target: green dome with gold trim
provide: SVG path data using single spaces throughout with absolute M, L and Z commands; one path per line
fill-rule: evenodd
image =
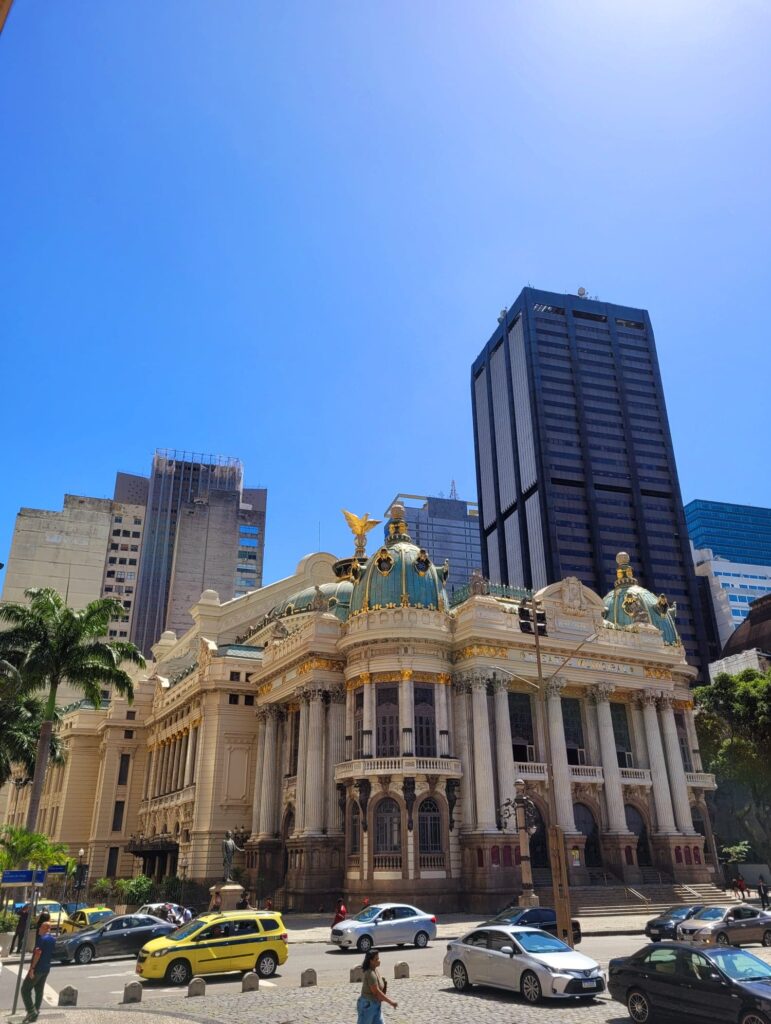
M 271 618 L 279 618 L 314 611 L 330 611 L 343 621 L 348 618 L 352 588 L 351 580 L 344 579 L 336 582 L 324 583 L 320 585 L 309 587 L 291 595 L 274 607 L 271 612 Z
M 640 585 L 634 576 L 628 553 L 622 552 L 616 556 L 617 569 L 615 587 L 603 600 L 604 611 L 602 616 L 611 627 L 626 628 L 642 624 L 655 626 L 661 634 L 665 644 L 678 647 L 681 643 L 675 622 L 676 605 L 670 603 L 664 594 L 657 596 Z
M 409 607 L 435 610 L 446 610 L 448 606 L 445 584 L 449 574 L 449 563 L 436 567 L 427 551 L 412 542 L 404 517 L 404 507 L 397 503 L 392 507 L 387 527 L 388 535 L 384 545 L 370 555 L 364 568 L 353 566 L 354 582 L 350 605 L 351 615 L 386 608 Z

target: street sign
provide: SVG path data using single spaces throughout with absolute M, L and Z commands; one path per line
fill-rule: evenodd
M 33 870 L 3 870 L 0 885 L 5 886 L 11 886 L 30 885 L 33 881 Z
M 47 874 L 66 874 L 66 865 L 50 865 L 47 869 Z

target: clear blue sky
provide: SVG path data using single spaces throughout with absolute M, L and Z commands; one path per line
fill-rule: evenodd
M 240 456 L 250 483 L 269 487 L 266 581 L 288 574 L 304 552 L 320 547 L 342 553 L 352 548 L 339 508 L 379 515 L 396 491 L 447 492 L 454 477 L 462 497 L 475 497 L 468 368 L 506 306 L 526 283 L 647 307 L 654 323 L 684 498 L 703 497 L 770 506 L 768 439 L 771 72 L 771 5 L 765 0 L 501 0 L 497 2 L 257 2 L 253 0 L 16 1 L 0 40 L 0 250 L 3 260 L 0 326 L 4 438 L 0 496 L 0 561 L 5 561 L 18 506 L 59 508 L 64 491 L 110 497 L 116 469 L 147 473 L 154 447 L 175 447 Z

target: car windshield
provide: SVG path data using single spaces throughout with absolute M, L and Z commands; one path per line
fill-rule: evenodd
M 710 950 L 711 959 L 732 979 L 742 981 L 771 979 L 771 966 L 756 956 L 746 951 L 730 947 L 725 949 Z
M 706 907 L 694 916 L 692 920 L 719 920 L 723 918 L 726 912 L 726 907 Z
M 573 952 L 570 946 L 548 933 L 540 931 L 518 933 L 514 936 L 517 942 L 527 953 L 550 953 Z
M 165 937 L 172 941 L 179 941 L 187 938 L 194 934 L 202 928 L 205 923 L 200 920 L 194 920 L 181 926 Z
M 689 913 L 691 908 L 679 906 L 671 908 L 661 915 L 662 918 L 669 918 L 677 920 L 683 920 Z
M 519 920 L 525 912 L 525 909 L 521 909 L 511 908 L 513 909 L 501 911 L 493 920 L 501 920 L 513 923 Z
M 92 923 L 97 922 L 110 917 L 114 916 L 112 911 L 108 909 L 104 909 L 106 910 L 97 911 L 90 914 L 90 919 Z
M 383 908 L 376 906 L 372 906 L 362 910 L 359 914 L 355 915 L 354 920 L 363 921 L 370 921 L 380 913 Z

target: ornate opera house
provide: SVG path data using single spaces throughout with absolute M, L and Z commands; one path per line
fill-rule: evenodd
M 196 625 L 184 636 L 162 635 L 148 679 L 139 683 L 133 708 L 116 699 L 105 710 L 73 709 L 62 733 L 71 750 L 66 771 L 87 757 L 96 800 L 86 806 L 64 776 L 47 787 L 42 810 L 56 818 L 52 833 L 77 847 L 85 842 L 66 822 L 80 809 L 93 874 L 145 872 L 161 877 L 184 869 L 189 879 L 214 880 L 220 876 L 224 830 L 237 829 L 236 865 L 262 895 L 279 892 L 288 906 L 314 909 L 339 892 L 349 899 L 399 897 L 434 908 L 490 910 L 520 888 L 520 842 L 501 809 L 521 777 L 537 811 L 531 853 L 537 885 L 549 878 L 546 831 L 552 815 L 563 830 L 570 877 L 577 886 L 601 879 L 632 885 L 663 879 L 695 883 L 714 879 L 713 844 L 704 796 L 715 780 L 701 769 L 690 691 L 695 672 L 686 662 L 669 602 L 637 585 L 627 556 L 619 554 L 616 587 L 603 599 L 571 577 L 534 594 L 546 622 L 539 648 L 523 602 L 533 595 L 475 579 L 449 602 L 444 585 L 448 571 L 409 538 L 401 506 L 392 507 L 384 544 L 366 556 L 365 535 L 374 522 L 349 516 L 356 538 L 356 554 L 340 560 L 321 552 L 304 558 L 294 576 L 223 604 L 208 590 L 192 610 Z

